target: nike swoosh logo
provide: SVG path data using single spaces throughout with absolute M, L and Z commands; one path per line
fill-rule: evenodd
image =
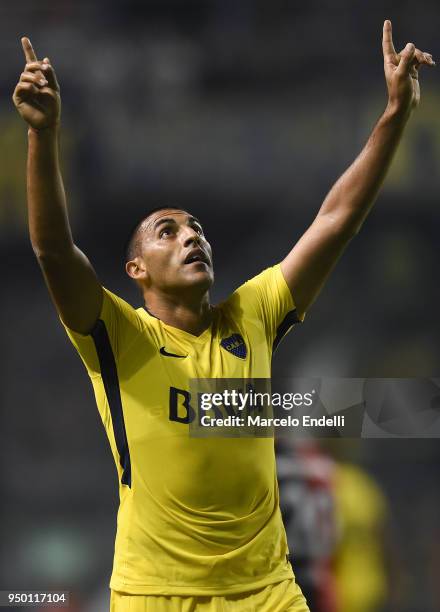
M 165 356 L 177 358 L 185 358 L 188 356 L 186 355 L 180 355 L 168 352 L 166 350 L 164 346 L 163 345 L 160 349 L 159 353 Z

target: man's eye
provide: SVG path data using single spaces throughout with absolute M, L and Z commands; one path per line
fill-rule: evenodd
M 159 236 L 160 238 L 169 236 L 172 233 L 170 228 L 163 228 L 160 232 Z
M 194 226 L 194 230 L 200 235 L 203 235 L 203 231 L 201 227 L 197 226 Z

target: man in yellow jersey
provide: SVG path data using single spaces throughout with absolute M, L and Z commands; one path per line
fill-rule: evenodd
M 309 610 L 293 575 L 279 509 L 273 442 L 272 438 L 195 438 L 188 435 L 189 424 L 195 417 L 195 407 L 188 388 L 190 378 L 270 378 L 271 353 L 287 330 L 304 316 L 350 239 L 356 234 L 371 207 L 387 171 L 407 121 L 419 101 L 418 69 L 422 64 L 433 65 L 432 57 L 409 44 L 398 55 L 393 48 L 390 21 L 384 22 L 383 45 L 388 104 L 360 156 L 331 189 L 311 226 L 282 262 L 266 270 L 236 290 L 222 305 L 212 307 L 208 296 L 213 280 L 212 251 L 199 221 L 179 207 L 160 208 L 144 216 L 129 240 L 126 270 L 142 291 L 146 307 L 137 310 L 102 286 L 86 256 L 73 244 L 58 158 L 58 138 L 60 126 L 60 94 L 54 70 L 48 58 L 38 61 L 28 38 L 21 39 L 27 62 L 13 96 L 17 109 L 29 126 L 27 167 L 30 239 L 57 311 L 92 380 L 97 403 L 110 443 L 119 476 L 120 501 L 111 588 L 111 611 L 233 611 L 303 612 Z

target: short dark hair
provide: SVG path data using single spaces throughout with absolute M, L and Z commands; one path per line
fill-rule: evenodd
M 124 250 L 125 261 L 127 262 L 133 260 L 139 253 L 140 244 L 139 231 L 145 220 L 153 214 L 159 211 L 168 209 L 185 210 L 179 206 L 169 205 L 161 205 L 153 208 L 147 211 L 143 216 L 132 228 L 125 243 Z

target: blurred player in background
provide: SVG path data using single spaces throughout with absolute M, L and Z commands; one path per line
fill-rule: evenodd
M 334 569 L 338 599 L 338 612 L 378 612 L 385 609 L 385 604 L 396 596 L 388 591 L 395 586 L 395 567 L 390 567 L 391 555 L 389 536 L 387 538 L 388 516 L 389 510 L 387 501 L 379 486 L 368 473 L 359 466 L 345 461 L 336 463 L 334 482 L 335 513 L 339 526 L 339 538 L 334 557 Z
M 188 425 L 198 416 L 187 386 L 190 378 L 270 378 L 272 353 L 286 332 L 304 317 L 348 243 L 359 230 L 375 200 L 412 111 L 419 103 L 418 69 L 422 64 L 433 65 L 432 57 L 409 44 L 398 54 L 393 48 L 390 21 L 383 28 L 384 67 L 389 101 L 361 154 L 331 189 L 311 226 L 280 264 L 270 267 L 238 289 L 222 304 L 213 308 L 208 295 L 214 279 L 211 248 L 198 219 L 178 207 L 164 207 L 145 213 L 128 240 L 126 270 L 142 292 L 146 307 L 135 309 L 101 285 L 90 262 L 73 242 L 59 165 L 60 91 L 53 66 L 47 57 L 39 62 L 28 39 L 21 39 L 27 62 L 13 95 L 16 107 L 29 127 L 27 180 L 30 239 L 51 296 L 69 336 L 87 367 L 118 471 L 120 502 L 111 589 L 111 611 L 251 610 L 304 612 L 309 609 L 293 575 L 279 507 L 273 440 L 266 438 L 228 439 L 195 439 L 188 436 Z
M 295 574 L 312 612 L 341 612 L 337 602 L 336 583 L 334 574 L 333 561 L 339 538 L 338 521 L 336 516 L 334 484 L 336 465 L 332 458 L 325 453 L 315 440 L 294 440 L 284 437 L 278 440 L 276 445 L 277 457 L 277 472 L 280 491 L 280 504 L 289 547 L 294 552 L 295 564 Z
M 389 531 L 389 509 L 387 500 L 379 486 L 366 471 L 348 460 L 346 441 L 336 440 L 320 443 L 314 440 L 294 440 L 284 437 L 277 441 L 277 469 L 280 492 L 280 504 L 290 549 L 294 551 L 295 565 L 295 575 L 313 612 L 379 612 L 385 609 L 388 602 L 396 604 L 397 577 Z

